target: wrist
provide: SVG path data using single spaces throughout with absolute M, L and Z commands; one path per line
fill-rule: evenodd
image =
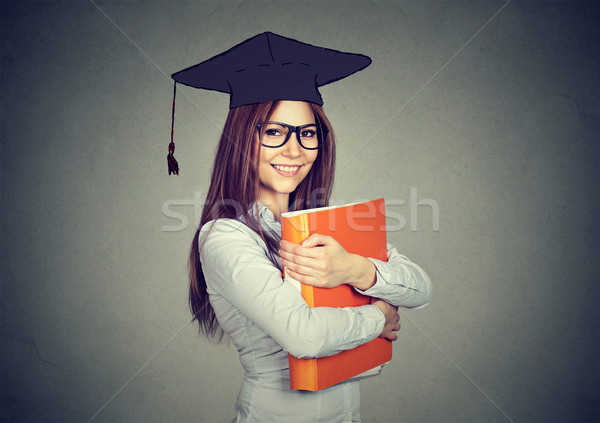
M 373 304 L 371 305 L 375 305 L 380 311 L 384 317 L 385 319 L 386 314 L 385 305 L 383 301 L 376 301 L 371 303 Z
M 376 268 L 373 262 L 362 256 L 355 254 L 351 254 L 350 259 L 353 263 L 352 268 L 352 275 L 350 285 L 363 291 L 364 291 L 372 287 L 376 281 Z

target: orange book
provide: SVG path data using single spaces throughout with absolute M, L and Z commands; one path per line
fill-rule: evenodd
M 348 252 L 385 261 L 387 261 L 386 225 L 384 198 L 376 200 L 340 206 L 326 207 L 282 214 L 282 239 L 299 244 L 313 233 L 329 235 L 338 241 Z M 381 338 L 376 338 L 351 350 L 344 351 L 332 356 L 314 359 L 299 359 L 289 354 L 290 378 L 290 388 L 294 389 L 317 391 L 362 374 L 390 361 L 392 356 L 392 342 Z M 301 284 L 301 292 L 309 307 L 351 307 L 369 304 L 372 299 L 368 296 L 359 294 L 352 286 L 344 284 L 331 289 L 321 288 Z

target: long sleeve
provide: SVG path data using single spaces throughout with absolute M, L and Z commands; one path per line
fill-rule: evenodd
M 332 355 L 344 350 L 353 348 L 378 336 L 383 328 L 384 316 L 375 305 L 344 308 L 309 308 L 296 288 L 283 280 L 280 270 L 267 258 L 265 245 L 256 234 L 245 225 L 237 221 L 229 219 L 219 219 L 207 234 L 211 221 L 202 228 L 203 237 L 200 242 L 202 266 L 211 300 L 222 297 L 268 334 L 285 350 L 297 357 L 318 357 Z
M 374 286 L 364 291 L 357 290 L 363 294 L 383 299 L 393 305 L 408 308 L 419 308 L 423 307 L 431 302 L 433 298 L 433 289 L 431 281 L 427 273 L 416 264 L 403 255 L 399 254 L 394 246 L 387 244 L 388 261 L 386 262 L 372 258 L 368 258 L 375 264 L 376 270 L 376 282 Z

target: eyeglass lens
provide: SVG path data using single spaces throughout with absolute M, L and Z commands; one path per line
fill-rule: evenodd
M 264 146 L 271 147 L 277 147 L 281 146 L 287 142 L 291 136 L 291 132 L 295 132 L 298 140 L 302 147 L 309 149 L 316 149 L 319 145 L 319 138 L 317 132 L 317 126 L 314 124 L 305 125 L 297 127 L 277 122 L 269 122 L 263 125 L 265 125 L 261 141 Z

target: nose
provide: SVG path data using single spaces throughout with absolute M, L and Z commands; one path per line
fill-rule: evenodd
M 302 148 L 299 142 L 296 131 L 290 134 L 290 138 L 283 147 L 282 155 L 286 157 L 295 158 L 299 157 L 301 154 Z

